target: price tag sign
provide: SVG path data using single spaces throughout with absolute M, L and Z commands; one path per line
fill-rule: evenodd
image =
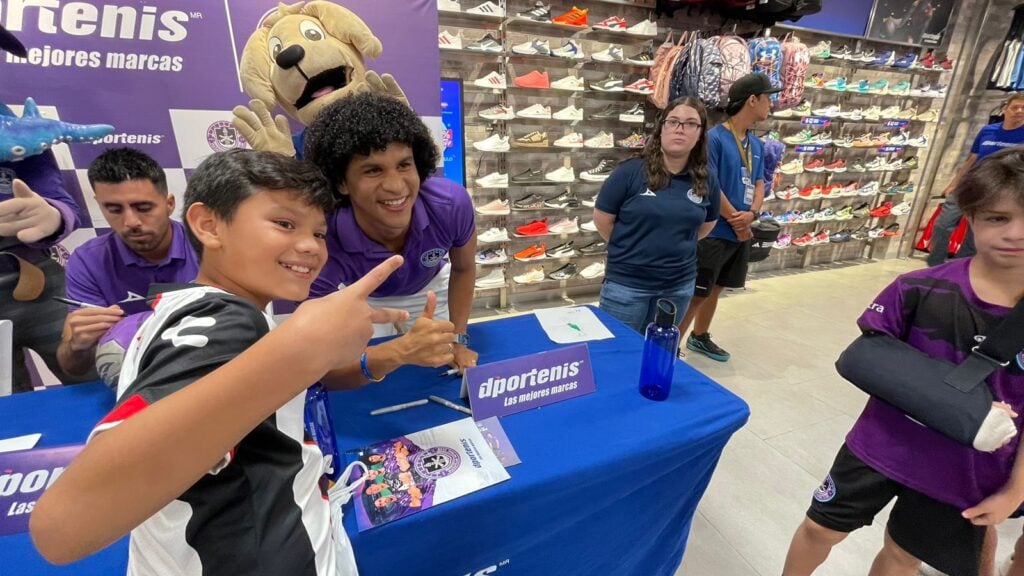
M 827 127 L 831 125 L 832 120 L 831 118 L 815 116 L 806 116 L 801 119 L 801 124 L 806 126 L 810 126 Z
M 878 152 L 881 154 L 896 153 L 901 153 L 905 150 L 903 146 L 898 146 L 889 145 L 878 148 Z
M 884 124 L 885 127 L 890 128 L 905 128 L 910 125 L 910 120 L 887 120 Z
M 825 149 L 825 145 L 797 145 L 795 149 L 796 152 L 802 154 L 819 154 L 823 153 Z

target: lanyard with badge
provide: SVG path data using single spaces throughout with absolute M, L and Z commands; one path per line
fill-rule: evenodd
M 754 181 L 752 177 L 752 163 L 749 136 L 747 136 L 745 145 L 743 144 L 733 128 L 731 122 L 724 123 L 728 126 L 730 133 L 733 137 L 743 163 L 742 172 L 742 182 L 744 186 L 744 205 L 749 206 L 753 203 L 754 197 Z

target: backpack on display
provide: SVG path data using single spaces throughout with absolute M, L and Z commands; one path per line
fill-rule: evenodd
M 671 30 L 662 45 L 657 49 L 649 78 L 655 85 L 654 93 L 647 98 L 659 109 L 664 109 L 669 100 L 669 92 L 672 74 L 676 62 L 684 48 L 685 34 L 680 35 L 679 42 L 672 43 L 672 33 Z
M 697 90 L 697 96 L 707 107 L 716 108 L 723 104 L 720 89 L 724 63 L 723 56 L 719 48 L 719 41 L 717 37 L 706 39 L 701 39 L 701 60 Z
M 804 84 L 810 59 L 809 49 L 797 37 L 789 35 L 783 42 L 781 46 L 782 55 L 781 78 L 783 90 L 779 93 L 778 98 L 773 104 L 773 111 L 785 110 L 796 106 L 803 100 Z
M 781 75 L 782 53 L 780 42 L 775 37 L 757 37 L 748 42 L 752 72 L 766 74 L 774 88 L 782 88 Z M 778 93 L 770 95 L 773 106 L 778 99 Z
M 728 93 L 733 83 L 751 71 L 751 65 L 750 54 L 746 41 L 737 35 L 718 37 L 718 50 L 722 57 L 723 64 L 720 72 L 719 95 L 720 103 L 728 104 Z
M 668 103 L 680 97 L 698 97 L 698 91 L 703 48 L 699 38 L 693 38 L 682 51 L 676 61 L 672 71 L 668 97 Z

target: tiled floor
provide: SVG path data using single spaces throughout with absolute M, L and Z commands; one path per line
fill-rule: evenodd
M 844 268 L 752 280 L 745 292 L 728 295 L 720 304 L 712 330 L 716 341 L 734 356 L 728 363 L 716 363 L 698 354 L 688 353 L 687 361 L 743 398 L 752 409 L 749 422 L 728 444 L 696 516 L 684 560 L 676 576 L 779 576 L 790 539 L 803 517 L 812 493 L 826 474 L 837 451 L 867 397 L 836 374 L 833 363 L 843 349 L 859 334 L 854 321 L 877 293 L 897 275 L 923 266 L 920 260 L 887 260 Z M 822 576 L 860 576 L 866 574 L 882 540 L 886 511 L 872 526 L 856 532 L 834 550 L 829 560 L 815 573 Z M 1021 532 L 1020 521 L 1010 521 L 1001 526 L 1000 559 L 1009 555 L 1014 540 Z

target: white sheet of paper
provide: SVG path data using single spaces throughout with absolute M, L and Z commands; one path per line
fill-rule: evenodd
M 541 326 L 552 341 L 561 344 L 575 343 L 613 338 L 614 336 L 589 308 L 578 306 L 576 307 L 564 307 L 536 310 L 535 314 Z
M 36 446 L 41 437 L 41 432 L 27 435 L 4 439 L 0 439 L 0 453 L 9 452 L 32 449 Z

